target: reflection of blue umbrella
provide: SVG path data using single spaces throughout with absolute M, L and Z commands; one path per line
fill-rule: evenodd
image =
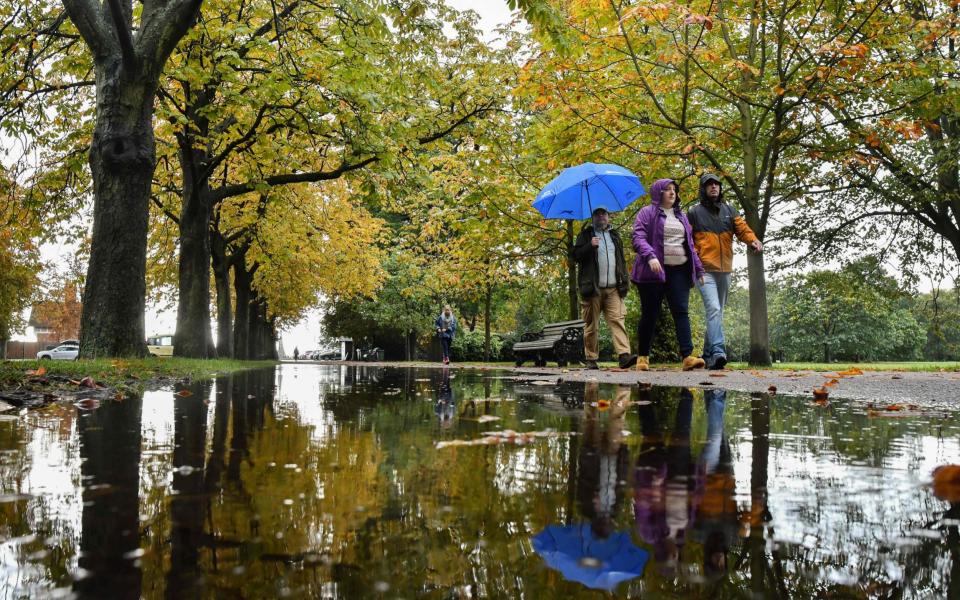
M 625 532 L 616 532 L 605 539 L 594 538 L 589 522 L 570 526 L 550 525 L 532 539 L 533 547 L 544 559 L 548 566 L 560 572 L 566 579 L 579 582 L 591 588 L 613 590 L 619 583 L 642 575 L 649 553 L 635 546 Z
M 567 219 L 580 220 L 589 218 L 595 208 L 603 207 L 609 212 L 617 212 L 622 210 L 646 192 L 638 177 L 625 168 L 612 164 L 585 163 L 581 165 L 565 169 L 541 190 L 533 204 L 536 209 L 548 219 Z

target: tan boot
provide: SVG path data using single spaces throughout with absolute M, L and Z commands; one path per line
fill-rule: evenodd
M 689 356 L 684 358 L 682 362 L 681 367 L 683 371 L 688 371 L 696 369 L 700 369 L 705 367 L 705 361 L 701 358 L 693 356 Z
M 636 371 L 649 371 L 649 356 L 638 356 L 636 364 Z

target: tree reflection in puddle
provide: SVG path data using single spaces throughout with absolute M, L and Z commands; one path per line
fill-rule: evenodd
M 593 592 L 537 553 L 534 537 L 547 530 L 589 532 L 589 539 L 626 542 L 651 556 L 637 573 L 605 579 L 619 595 L 657 597 L 716 594 L 759 597 L 860 596 L 946 597 L 960 595 L 960 508 L 934 496 L 929 473 L 960 456 L 958 418 L 938 416 L 871 419 L 865 407 L 839 401 L 821 408 L 804 399 L 707 391 L 566 383 L 534 387 L 490 371 L 359 368 L 296 364 L 186 386 L 189 395 L 167 390 L 86 411 L 56 406 L 0 423 L 0 586 L 14 597 L 72 592 L 81 597 L 186 597 L 219 595 L 319 597 L 412 596 L 590 596 Z M 556 432 L 523 443 L 437 448 L 437 443 L 509 432 Z M 600 576 L 606 558 L 588 550 L 575 564 Z

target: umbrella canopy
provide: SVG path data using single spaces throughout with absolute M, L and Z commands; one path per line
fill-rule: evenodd
M 546 565 L 560 572 L 564 578 L 581 583 L 590 588 L 612 590 L 621 582 L 641 576 L 650 554 L 633 544 L 628 534 L 623 532 L 616 532 L 604 540 L 594 537 L 589 522 L 570 526 L 550 525 L 532 539 L 533 548 L 544 558 Z
M 567 219 L 580 220 L 589 218 L 595 209 L 602 207 L 609 212 L 620 212 L 639 197 L 645 194 L 645 190 L 638 177 L 625 168 L 612 164 L 585 163 L 581 165 L 565 169 L 541 190 L 533 205 L 546 219 Z

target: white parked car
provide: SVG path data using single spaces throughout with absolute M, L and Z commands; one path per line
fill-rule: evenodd
M 70 360 L 77 360 L 79 353 L 79 346 L 70 344 L 62 344 L 51 350 L 45 350 L 37 353 L 37 359 Z

